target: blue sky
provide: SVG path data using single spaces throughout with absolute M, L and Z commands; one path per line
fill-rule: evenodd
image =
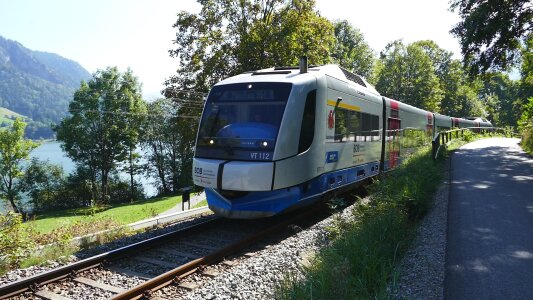
M 193 0 L 93 0 L 89 1 L 67 0 L 0 0 L 0 35 L 9 39 L 16 40 L 29 49 L 56 53 L 64 57 L 75 60 L 90 72 L 114 65 L 123 70 L 130 67 L 143 84 L 143 93 L 146 99 L 156 98 L 163 87 L 162 82 L 176 71 L 178 60 L 168 57 L 168 50 L 173 47 L 172 42 L 175 36 L 175 31 L 172 26 L 176 19 L 176 13 L 182 10 L 198 13 L 200 6 Z M 317 0 L 317 6 L 322 16 L 331 20 L 346 19 L 361 30 L 371 47 L 378 53 L 390 41 L 403 38 L 406 43 L 424 39 L 434 39 L 439 46 L 455 53 L 459 57 L 459 46 L 457 40 L 448 33 L 452 26 L 460 20 L 456 14 L 448 11 L 448 0 L 383 0 L 361 1 L 337 0 Z

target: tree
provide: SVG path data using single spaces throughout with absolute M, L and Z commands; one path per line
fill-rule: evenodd
M 61 192 L 66 180 L 62 166 L 52 164 L 48 161 L 41 161 L 34 157 L 25 171 L 24 175 L 21 180 L 21 190 L 29 194 L 32 204 L 33 211 L 42 211 L 54 208 L 65 208 L 66 206 L 65 199 L 61 197 Z
M 164 194 L 172 192 L 178 192 L 180 188 L 192 185 L 192 180 L 190 175 L 192 171 L 193 145 L 194 146 L 198 123 L 199 116 L 203 103 L 203 99 L 201 94 L 194 94 L 181 92 L 174 95 L 174 99 L 159 99 L 153 102 L 148 105 L 148 117 L 143 127 L 142 140 L 142 144 L 148 155 L 148 172 L 156 177 L 159 184 L 160 193 Z
M 21 163 L 25 160 L 27 160 L 31 151 L 39 145 L 29 140 L 24 139 L 24 131 L 26 124 L 17 118 L 9 129 L 5 128 L 0 129 L 0 198 L 8 201 L 15 213 L 23 213 L 21 208 L 16 204 L 20 186 L 18 180 L 23 174 Z
M 343 20 L 334 23 L 335 44 L 334 44 L 331 55 L 334 62 L 347 69 L 366 78 L 370 77 L 372 73 L 374 62 L 374 54 L 372 50 L 365 40 L 363 34 L 356 28 L 352 27 L 347 20 Z
M 195 89 L 201 91 L 206 91 L 214 84 L 224 78 L 246 71 L 275 66 L 293 65 L 297 64 L 299 56 L 307 55 L 311 64 L 322 64 L 330 61 L 330 53 L 334 40 L 332 24 L 316 12 L 314 0 L 270 0 L 266 1 L 254 0 L 213 0 L 209 1 L 200 1 L 202 8 L 199 14 L 180 12 L 174 26 L 177 30 L 175 43 L 176 48 L 169 51 L 171 57 L 179 58 L 180 66 L 176 74 L 166 81 L 167 90 Z
M 488 117 L 492 120 L 497 120 L 496 114 L 498 110 L 491 110 L 486 106 L 495 104 L 490 99 L 486 99 L 485 103 L 479 98 L 478 93 L 480 89 L 480 85 L 479 81 L 471 81 L 466 74 L 461 62 L 458 60 L 453 59 L 443 66 L 440 77 L 441 86 L 444 92 L 444 96 L 442 100 L 440 113 L 451 116 L 466 117 L 470 116 L 483 117 Z
M 451 11 L 457 10 L 462 20 L 452 28 L 451 33 L 459 38 L 465 64 L 469 66 L 470 76 L 489 71 L 504 71 L 518 62 L 520 45 L 532 31 L 533 17 L 533 7 L 530 0 L 451 0 Z
M 406 47 L 403 42 L 398 40 L 388 44 L 384 51 L 380 54 L 381 66 L 376 85 L 377 90 L 385 95 L 399 100 L 411 105 L 432 111 L 438 111 L 440 107 L 440 103 L 443 97 L 443 92 L 440 86 L 439 80 L 435 73 L 435 68 L 430 57 L 421 46 L 414 43 Z
M 496 110 L 498 113 L 497 126 L 516 126 L 520 115 L 522 102 L 518 96 L 518 83 L 511 80 L 508 74 L 495 72 L 497 73 L 487 73 L 483 78 L 482 85 L 479 91 L 479 97 L 488 105 L 492 105 L 491 110 Z
M 139 143 L 141 126 L 146 117 L 146 104 L 140 95 L 140 91 L 139 84 L 131 72 L 127 72 L 123 74 L 122 80 L 121 92 L 129 98 L 129 105 L 128 112 L 125 116 L 126 126 L 125 130 L 126 134 L 127 153 L 127 165 L 124 169 L 125 172 L 130 175 L 130 201 L 134 201 L 138 193 L 135 190 L 135 186 L 134 175 L 140 173 L 141 169 L 139 165 L 140 155 L 134 151 Z
M 138 113 L 138 102 L 142 101 L 140 94 L 140 85 L 130 70 L 121 74 L 116 67 L 109 67 L 104 70 L 98 70 L 89 82 L 82 82 L 79 89 L 75 92 L 72 102 L 68 105 L 71 116 L 67 117 L 55 128 L 58 140 L 62 142 L 62 148 L 73 161 L 87 168 L 91 178 L 93 191 L 93 200 L 99 200 L 103 203 L 109 203 L 109 176 L 111 172 L 116 170 L 118 164 L 127 160 L 133 141 L 132 134 L 134 125 L 129 120 L 131 115 Z M 96 188 L 99 181 L 100 191 Z
M 141 144 L 146 153 L 146 158 L 148 162 L 146 165 L 146 169 L 149 175 L 153 174 L 159 184 L 159 194 L 168 194 L 171 190 L 167 182 L 165 158 L 165 147 L 166 139 L 164 133 L 168 127 L 167 124 L 169 124 L 167 112 L 165 106 L 167 100 L 163 98 L 147 104 L 147 117 L 142 127 Z

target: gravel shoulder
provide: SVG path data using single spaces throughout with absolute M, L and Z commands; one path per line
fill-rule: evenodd
M 392 289 L 392 297 L 398 299 L 444 299 L 445 264 L 446 258 L 448 206 L 450 191 L 450 171 L 448 166 L 444 175 L 444 181 L 435 194 L 433 201 L 433 206 L 429 212 L 418 226 L 414 240 L 411 246 L 407 251 L 401 261 L 397 270 L 397 279 Z

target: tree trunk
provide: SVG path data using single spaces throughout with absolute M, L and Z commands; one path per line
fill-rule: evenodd
M 134 177 L 134 170 L 133 153 L 131 145 L 129 148 L 129 161 L 130 185 L 130 202 L 132 202 L 135 200 L 135 196 Z
M 169 191 L 167 185 L 167 183 L 165 178 L 165 174 L 163 156 L 157 144 L 154 143 L 152 147 L 155 157 L 155 162 L 159 179 L 160 179 L 162 186 L 162 193 L 166 195 Z
M 108 199 L 108 171 L 106 170 L 102 170 L 102 181 L 101 185 L 102 191 L 101 190 L 102 195 L 101 196 L 101 200 L 102 204 L 108 204 L 107 197 Z
M 174 193 L 178 192 L 179 188 L 178 169 L 178 164 L 177 160 L 176 153 L 175 149 L 171 149 L 171 161 L 172 181 L 172 185 L 173 191 Z
M 17 213 L 21 213 L 21 212 L 17 206 L 14 201 L 14 197 L 10 196 L 9 197 L 8 199 L 12 207 L 13 211 L 13 212 Z

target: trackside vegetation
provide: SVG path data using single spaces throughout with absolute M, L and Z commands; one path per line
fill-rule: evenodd
M 21 214 L 9 213 L 0 216 L 0 275 L 14 268 L 22 268 L 45 263 L 49 260 L 63 259 L 81 249 L 71 245 L 71 240 L 76 237 L 110 229 L 118 229 L 101 236 L 92 245 L 81 245 L 80 248 L 86 248 L 94 245 L 101 244 L 132 234 L 129 230 L 120 226 L 153 217 L 171 208 L 181 202 L 181 196 L 155 198 L 127 204 L 118 204 L 102 207 L 82 208 L 48 212 L 37 215 L 33 220 L 23 222 Z M 42 248 L 38 252 L 39 246 L 54 244 L 54 246 Z
M 348 219 L 337 217 L 332 227 L 328 228 L 331 243 L 312 258 L 308 266 L 303 266 L 301 276 L 292 273 L 286 274 L 284 281 L 279 285 L 276 294 L 276 299 L 381 299 L 392 298 L 389 289 L 393 289 L 397 275 L 396 266 L 411 243 L 418 223 L 426 214 L 431 207 L 434 193 L 441 182 L 445 159 L 454 151 L 464 144 L 480 139 L 496 136 L 511 136 L 510 130 L 502 134 L 476 134 L 466 130 L 463 136 L 448 143 L 443 153 L 436 162 L 432 160 L 430 147 L 422 147 L 408 157 L 398 169 L 375 181 L 368 188 L 370 196 L 353 208 L 351 212 L 353 217 Z
M 298 279 L 294 274 L 288 274 L 285 280 L 278 288 L 277 298 L 282 299 L 367 299 L 387 297 L 387 287 L 394 277 L 394 268 L 411 242 L 417 222 L 422 218 L 431 206 L 432 195 L 441 181 L 442 161 L 432 161 L 430 148 L 426 146 L 414 153 L 395 171 L 374 182 L 369 188 L 371 194 L 368 201 L 355 206 L 352 211 L 353 217 L 348 221 L 339 220 L 331 232 L 332 242 L 312 259 L 310 266 L 303 269 L 304 279 Z

